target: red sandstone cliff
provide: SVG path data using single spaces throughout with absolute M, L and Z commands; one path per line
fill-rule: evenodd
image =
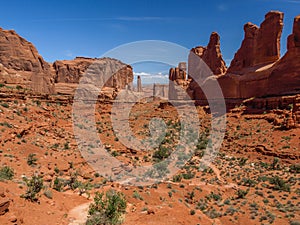
M 225 99 L 245 99 L 254 97 L 277 96 L 300 93 L 300 21 L 300 16 L 297 16 L 294 21 L 293 33 L 288 37 L 288 49 L 285 55 L 280 60 L 280 37 L 282 30 L 282 26 L 283 13 L 279 12 L 270 12 L 266 14 L 265 19 L 259 28 L 255 25 L 248 23 L 244 25 L 245 37 L 240 48 L 235 55 L 226 73 L 217 77 L 212 77 L 203 83 L 204 87 L 209 87 L 211 79 L 217 79 L 223 92 Z M 193 98 L 201 100 L 206 99 L 200 87 L 191 82 L 189 86 L 189 93 L 192 93 Z M 211 67 L 209 63 L 206 64 Z
M 100 61 L 103 59 L 97 59 L 78 57 L 73 60 L 67 60 L 57 61 L 52 65 L 44 61 L 33 44 L 21 37 L 14 31 L 0 29 L 0 83 L 5 83 L 15 85 L 19 85 L 31 89 L 35 92 L 40 93 L 54 93 L 56 84 L 60 83 L 63 88 L 67 86 L 63 84 L 77 84 L 82 76 L 90 65 L 96 61 Z M 131 66 L 124 64 L 124 66 L 106 83 L 106 87 L 119 88 L 123 88 L 133 80 L 133 74 Z M 71 91 L 66 91 L 71 94 L 77 86 L 67 85 Z
M 235 55 L 228 70 L 229 73 L 239 74 L 243 74 L 248 72 L 246 68 L 251 67 L 264 65 L 276 62 L 280 57 L 280 39 L 282 31 L 283 25 L 283 13 L 276 11 L 271 11 L 265 15 L 265 19 L 259 27 L 251 23 L 244 24 L 244 28 L 245 36 L 240 48 Z
M 7 71 L 0 74 L 0 81 L 2 82 L 25 85 L 25 86 L 30 87 L 37 92 L 49 93 L 53 93 L 54 89 L 52 76 L 50 66 L 39 54 L 34 45 L 18 35 L 15 31 L 9 30 L 4 30 L 0 27 L 0 62 L 2 65 L 2 71 Z
M 227 69 L 224 60 L 223 60 L 220 48 L 220 37 L 217 32 L 213 32 L 210 37 L 209 43 L 208 43 L 207 47 L 199 46 L 191 49 L 191 52 L 194 53 L 200 57 L 209 67 L 215 76 L 216 75 L 220 75 L 225 73 Z M 192 58 L 190 57 L 189 63 L 191 63 Z
M 103 59 L 91 58 L 81 57 L 77 57 L 73 60 L 69 60 L 55 61 L 53 67 L 55 71 L 55 83 L 78 83 L 80 79 L 89 67 L 91 65 L 96 62 L 98 63 Z M 120 69 L 117 73 L 108 80 L 105 86 L 115 88 L 123 88 L 127 85 L 133 81 L 133 74 L 132 67 L 123 63 L 124 67 Z
M 293 29 L 293 33 L 288 37 L 287 51 L 285 55 L 272 67 L 272 71 L 269 77 L 268 82 L 267 95 L 284 95 L 289 94 L 300 93 L 300 15 L 294 19 Z

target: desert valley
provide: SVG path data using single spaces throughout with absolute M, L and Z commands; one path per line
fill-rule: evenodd
M 169 85 L 157 85 L 150 90 L 142 87 L 143 79 L 136 87 L 132 84 L 134 80 L 133 65 L 128 65 L 118 59 L 77 57 L 72 60 L 58 60 L 52 63 L 46 62 L 32 43 L 19 36 L 17 31 L 0 29 L 0 224 L 61 225 L 133 224 L 150 225 L 180 224 L 185 225 L 257 224 L 300 225 L 300 42 L 300 15 L 289 21 L 294 29 L 287 39 L 287 52 L 280 56 L 284 12 L 269 11 L 259 26 L 248 22 L 244 26 L 244 39 L 228 67 L 224 61 L 220 46 L 228 43 L 221 43 L 219 33 L 211 33 L 207 46 L 192 46 L 188 62 L 178 62 L 178 67 L 169 69 Z M 104 176 L 89 164 L 78 147 L 81 143 L 75 137 L 74 130 L 83 128 L 84 124 L 74 124 L 74 96 L 81 78 L 94 64 L 102 66 L 108 74 L 118 70 L 105 83 L 95 102 L 94 115 L 95 129 L 105 151 L 118 160 L 124 163 L 129 172 L 138 166 L 155 164 L 166 160 L 177 146 L 181 127 L 181 119 L 177 109 L 186 110 L 185 101 L 194 103 L 200 124 L 194 152 L 188 161 L 172 176 L 150 185 L 135 185 L 115 181 Z M 135 137 L 141 140 L 151 136 L 149 124 L 152 118 L 161 118 L 165 122 L 166 134 L 160 144 L 151 151 L 139 151 L 126 146 L 116 135 L 111 117 L 117 113 L 112 111 L 115 99 L 123 89 L 134 96 L 143 96 L 143 92 L 163 92 L 164 99 L 158 96 L 143 98 L 133 105 L 128 119 L 131 130 Z M 208 97 L 203 90 L 210 90 L 214 82 L 218 83 L 223 94 L 226 108 L 226 127 L 220 149 L 212 162 L 199 169 L 201 160 L 210 142 L 212 115 Z M 212 72 L 205 75 L 200 84 L 188 74 L 198 72 L 197 59 L 205 62 Z M 112 174 L 117 175 L 122 171 L 116 170 Z M 89 150 L 94 147 L 89 145 L 84 146 Z M 181 103 L 176 105 L 169 102 Z

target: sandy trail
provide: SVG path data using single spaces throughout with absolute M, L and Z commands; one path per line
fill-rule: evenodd
M 69 225 L 84 225 L 86 222 L 88 214 L 88 210 L 89 208 L 90 202 L 86 203 L 85 203 L 78 206 L 69 211 L 69 216 L 68 216 L 71 222 L 70 221 Z

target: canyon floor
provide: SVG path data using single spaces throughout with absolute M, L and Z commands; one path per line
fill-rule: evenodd
M 214 161 L 205 170 L 199 170 L 199 162 L 204 153 L 210 128 L 210 115 L 206 113 L 202 107 L 196 106 L 201 121 L 199 145 L 195 154 L 181 170 L 167 181 L 149 186 L 137 186 L 123 185 L 109 181 L 93 170 L 81 155 L 74 137 L 72 118 L 72 97 L 61 95 L 44 96 L 28 94 L 26 90 L 1 84 L 0 93 L 0 168 L 10 167 L 15 175 L 8 180 L 0 176 L 0 210 L 9 202 L 9 206 L 0 217 L 0 224 L 61 225 L 84 224 L 88 207 L 95 193 L 113 189 L 123 192 L 128 202 L 124 221 L 125 225 L 136 224 L 146 225 L 155 224 L 180 224 L 184 225 L 197 224 L 300 224 L 300 128 L 288 129 L 273 122 L 280 119 L 280 114 L 267 111 L 262 114 L 245 114 L 241 105 L 227 114 L 226 134 L 220 150 Z M 148 124 L 151 118 L 156 117 L 162 118 L 167 125 L 168 133 L 163 144 L 163 148 L 148 152 L 131 150 L 125 147 L 114 134 L 111 121 L 111 112 L 112 102 L 103 100 L 99 101 L 95 109 L 96 127 L 99 135 L 108 152 L 118 159 L 130 165 L 144 165 L 153 163 L 165 157 L 163 149 L 170 151 L 175 148 L 180 120 L 174 107 L 162 100 L 157 99 L 149 100 L 134 104 L 129 119 L 132 132 L 141 139 L 149 136 Z M 27 191 L 24 177 L 32 177 L 35 173 L 43 178 L 43 187 L 37 202 L 32 202 L 20 197 Z M 67 183 L 72 180 L 81 184 L 73 189 Z

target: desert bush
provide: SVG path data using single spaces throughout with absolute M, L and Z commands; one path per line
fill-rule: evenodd
M 182 175 L 180 174 L 176 175 L 174 175 L 172 179 L 173 182 L 180 182 L 182 179 Z
M 249 178 L 244 178 L 246 177 L 242 178 L 242 185 L 245 186 L 254 187 L 256 185 L 256 181 L 253 180 Z
M 195 175 L 196 174 L 190 171 L 187 171 L 187 173 L 183 173 L 182 176 L 184 179 L 190 179 L 194 178 Z
M 30 166 L 34 166 L 37 165 L 37 160 L 38 160 L 35 156 L 37 155 L 33 153 L 30 153 L 28 156 L 27 160 L 27 164 Z
M 140 195 L 138 191 L 134 190 L 132 197 L 136 199 L 143 200 L 142 196 Z
M 164 159 L 168 157 L 169 157 L 170 153 L 170 150 L 167 148 L 161 145 L 160 145 L 158 150 L 154 152 L 153 157 L 156 162 L 159 162 Z
M 14 170 L 8 166 L 5 166 L 1 168 L 0 171 L 0 181 L 7 180 L 12 180 L 14 176 Z
M 196 211 L 192 209 L 191 211 L 190 209 L 190 215 L 195 215 Z
M 296 173 L 300 173 L 300 164 L 294 164 L 290 166 L 290 172 Z
M 250 191 L 248 189 L 246 190 L 239 189 L 236 193 L 238 199 L 244 198 L 248 193 Z
M 26 178 L 27 177 L 23 178 L 27 186 L 27 189 L 25 194 L 21 195 L 21 197 L 31 201 L 34 202 L 38 200 L 39 196 L 39 192 L 42 190 L 43 186 L 43 181 L 42 177 L 37 175 L 33 175 L 30 179 Z
M 281 178 L 277 176 L 269 178 L 269 183 L 274 185 L 273 188 L 275 190 L 281 190 L 289 192 L 290 190 L 290 185 L 286 184 L 286 182 Z
M 120 224 L 124 221 L 122 217 L 125 212 L 127 203 L 124 194 L 120 192 L 117 192 L 113 190 L 109 190 L 106 194 L 102 193 L 96 193 L 96 195 L 94 198 L 94 202 L 90 204 L 89 210 L 89 214 L 90 216 L 87 221 L 85 225 L 101 225 L 99 224 L 108 225 L 113 225 Z
M 64 179 L 56 177 L 53 183 L 53 189 L 55 189 L 57 191 L 61 192 L 62 190 L 66 185 L 66 183 Z
M 6 103 L 1 103 L 1 106 L 5 108 L 9 108 L 9 105 Z
M 243 157 L 241 158 L 240 158 L 239 162 L 239 166 L 244 166 L 246 163 L 248 159 L 249 158 L 245 158 Z
M 270 166 L 271 166 L 271 167 L 273 170 L 278 169 L 280 168 L 279 164 L 280 160 L 278 157 L 274 157 L 273 161 Z

